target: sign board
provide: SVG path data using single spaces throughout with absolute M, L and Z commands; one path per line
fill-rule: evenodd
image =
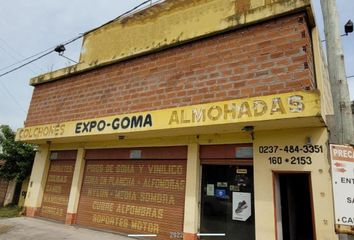
M 123 160 L 87 159 L 84 174 L 77 215 L 77 224 L 93 228 L 98 228 L 128 234 L 154 234 L 159 235 L 154 240 L 176 239 L 183 234 L 184 200 L 186 175 L 186 160 L 166 160 L 142 159 L 138 161 L 132 160 Z
M 341 145 L 336 145 L 330 144 L 331 158 L 331 162 L 333 191 L 334 195 L 335 215 L 335 223 L 339 225 L 343 225 L 354 226 L 354 147 Z
M 246 158 L 253 158 L 253 148 L 252 146 L 248 146 L 246 147 L 237 147 L 235 151 L 235 157 L 239 159 Z
M 233 220 L 242 221 L 247 221 L 247 220 L 251 215 L 251 193 L 245 192 L 233 192 L 232 206 L 232 218 Z
M 218 189 L 218 187 L 215 191 L 215 196 L 218 198 L 225 199 L 227 198 L 226 189 Z
M 207 196 L 214 196 L 214 192 L 215 192 L 214 188 L 214 184 L 207 184 Z
M 42 205 L 39 214 L 42 217 L 64 222 L 66 218 L 68 204 L 72 181 L 75 163 L 75 160 L 62 160 L 51 160 L 46 183 L 43 196 Z
M 192 127 L 211 126 L 240 123 L 295 118 L 316 116 L 320 113 L 319 97 L 317 92 L 293 92 L 289 93 L 233 100 L 173 108 L 157 110 L 146 112 L 132 113 L 82 120 L 34 126 L 18 129 L 16 136 L 16 140 L 20 141 L 43 140 L 49 140 L 59 138 L 114 134 L 121 134 L 157 130 L 178 129 Z M 252 149 L 242 148 L 236 153 L 236 157 L 251 157 Z

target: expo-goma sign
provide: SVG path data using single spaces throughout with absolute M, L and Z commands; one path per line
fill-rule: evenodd
M 289 93 L 259 97 L 196 105 L 131 114 L 127 114 L 84 120 L 59 123 L 28 127 L 19 129 L 15 138 L 21 141 L 41 139 L 46 139 L 81 136 L 103 134 L 126 133 L 153 130 L 160 130 L 176 128 L 202 126 L 253 121 L 260 121 L 312 116 L 317 116 L 320 111 L 318 92 L 295 92 Z

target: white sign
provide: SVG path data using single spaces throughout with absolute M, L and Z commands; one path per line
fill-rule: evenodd
M 207 196 L 214 196 L 214 184 L 207 184 Z
M 350 146 L 338 145 L 332 145 L 331 143 L 330 148 L 331 152 L 332 172 L 332 180 L 334 197 L 335 213 L 335 223 L 339 225 L 345 225 L 354 226 L 354 148 Z
M 233 201 L 232 208 L 232 219 L 235 220 L 242 221 L 246 221 L 251 215 L 251 193 L 239 192 L 233 192 L 233 196 L 232 203 Z

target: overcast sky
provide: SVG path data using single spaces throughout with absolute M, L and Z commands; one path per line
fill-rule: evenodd
M 98 1 L 76 0 L 62 0 L 58 1 L 42 0 L 29 1 L 25 0 L 13 0 L 11 1 L 2 1 L 0 8 L 0 74 L 9 70 L 8 66 L 34 54 L 54 47 L 60 43 L 73 38 L 114 18 L 145 1 L 142 0 L 102 0 Z M 41 60 L 8 75 L 0 78 L 0 124 L 8 124 L 14 129 L 21 128 L 26 117 L 31 98 L 33 87 L 29 86 L 29 80 L 33 77 L 49 71 L 54 70 L 70 65 L 69 61 L 53 53 Z M 347 76 L 354 75 L 354 33 L 342 39 L 346 63 Z M 341 27 L 350 19 L 354 20 L 354 0 L 337 0 Z M 81 40 L 67 46 L 66 56 L 78 61 L 81 45 Z M 313 0 L 315 7 L 317 22 L 320 28 L 322 40 L 324 38 L 319 0 Z M 354 99 L 354 78 L 349 79 L 351 99 Z

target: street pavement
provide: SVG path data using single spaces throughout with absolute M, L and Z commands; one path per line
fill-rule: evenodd
M 128 238 L 120 235 L 98 231 L 66 225 L 58 223 L 35 218 L 19 217 L 14 218 L 0 218 L 0 240 L 67 240 L 132 240 L 132 238 Z

